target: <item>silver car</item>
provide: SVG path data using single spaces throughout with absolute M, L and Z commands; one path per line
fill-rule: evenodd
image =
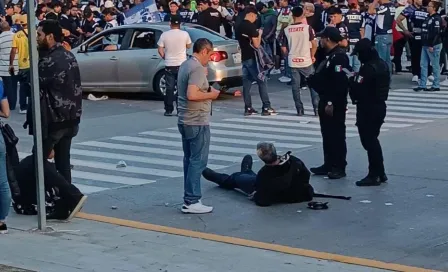
M 90 92 L 154 92 L 163 97 L 165 93 L 164 66 L 164 60 L 159 56 L 157 43 L 162 33 L 170 29 L 168 23 L 140 23 L 142 24 L 125 25 L 105 30 L 95 35 L 72 50 L 76 57 L 80 67 L 83 90 Z M 215 50 L 208 65 L 208 78 L 210 83 L 217 83 L 224 89 L 242 85 L 242 69 L 240 48 L 237 41 L 225 37 L 202 26 L 191 24 L 183 24 L 180 28 L 188 32 L 193 42 L 200 38 L 206 38 L 212 41 Z M 187 54 L 192 55 L 192 50 L 188 49 Z M 107 46 L 107 44 L 114 44 L 114 46 Z

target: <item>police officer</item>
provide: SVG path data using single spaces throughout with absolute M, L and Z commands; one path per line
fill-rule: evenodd
M 352 52 L 355 45 L 364 35 L 363 21 L 363 17 L 359 9 L 358 0 L 349 0 L 349 6 L 350 10 L 346 13 L 345 18 L 345 23 L 348 29 L 349 45 L 349 52 Z M 360 63 L 356 56 L 349 56 L 350 64 L 354 72 L 358 72 L 360 67 Z
M 338 179 L 346 176 L 345 170 L 347 149 L 346 146 L 346 128 L 345 124 L 347 100 L 347 96 L 349 84 L 348 79 L 344 71 L 350 69 L 348 57 L 344 48 L 340 47 L 339 43 L 344 39 L 337 28 L 328 26 L 321 32 L 317 34 L 321 39 L 319 44 L 327 51 L 327 57 L 319 65 L 315 73 L 309 77 L 308 83 L 309 87 L 314 89 L 319 95 L 320 99 L 318 107 L 318 112 L 323 140 L 324 162 L 322 166 L 310 169 L 310 171 L 316 175 L 327 175 L 331 179 Z
M 387 181 L 387 177 L 385 173 L 382 150 L 378 137 L 380 133 L 380 129 L 384 121 L 386 114 L 386 99 L 387 101 L 390 85 L 390 74 L 388 64 L 380 58 L 378 53 L 369 39 L 364 38 L 357 43 L 352 54 L 357 55 L 362 65 L 358 74 L 350 79 L 350 91 L 349 93 L 353 103 L 357 106 L 356 121 L 362 145 L 367 152 L 369 165 L 369 171 L 366 177 L 356 182 L 356 186 L 377 186 Z

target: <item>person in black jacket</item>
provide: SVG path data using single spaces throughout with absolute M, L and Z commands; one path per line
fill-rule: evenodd
M 356 121 L 362 145 L 367 152 L 369 165 L 369 171 L 366 177 L 356 182 L 356 186 L 377 186 L 387 181 L 387 177 L 385 173 L 382 150 L 378 137 L 380 133 L 380 129 L 384 121 L 386 114 L 386 99 L 387 101 L 390 85 L 390 77 L 389 68 L 386 62 L 379 57 L 378 53 L 371 43 L 370 39 L 364 38 L 355 45 L 352 55 L 357 55 L 362 65 L 359 72 L 356 76 L 350 78 L 350 89 L 349 93 L 352 101 L 357 107 L 356 117 Z
M 258 174 L 254 173 L 252 169 L 252 156 L 246 155 L 243 159 L 241 165 L 241 171 L 230 175 L 219 173 L 207 168 L 202 173 L 204 178 L 217 184 L 221 187 L 227 189 L 238 189 L 246 194 L 259 206 L 269 206 L 275 203 L 297 203 L 312 200 L 314 193 L 313 189 L 309 183 L 310 177 L 310 172 L 302 161 L 298 158 L 287 153 L 283 156 L 278 156 L 275 147 L 272 143 L 266 143 L 265 142 L 257 144 L 257 155 L 266 164 L 259 170 Z
M 441 17 L 437 12 L 440 7 L 441 3 L 436 1 L 431 1 L 428 5 L 428 10 L 429 15 L 422 24 L 422 49 L 420 63 L 420 75 L 419 86 L 413 90 L 415 91 L 440 91 L 440 56 L 442 48 L 442 27 L 443 21 Z M 426 88 L 426 84 L 428 76 L 428 68 L 430 64 L 432 65 L 434 78 L 432 87 L 428 89 Z
M 206 6 L 199 15 L 198 20 L 198 24 L 210 29 L 218 33 L 220 33 L 220 28 L 224 20 L 220 12 L 216 9 L 210 6 L 211 2 L 205 1 L 201 3 L 201 5 Z
M 318 112 L 323 140 L 324 164 L 318 167 L 309 170 L 316 175 L 327 175 L 331 179 L 339 179 L 346 176 L 345 169 L 347 164 L 346 159 L 347 150 L 346 145 L 346 128 L 345 124 L 347 100 L 349 82 L 344 70 L 350 70 L 349 60 L 345 49 L 340 47 L 339 44 L 343 39 L 340 32 L 337 28 L 328 26 L 321 32 L 316 35 L 321 38 L 320 43 L 327 53 L 327 58 L 319 64 L 315 73 L 308 78 L 308 83 L 309 87 L 314 89 L 319 95 L 320 99 L 318 107 Z

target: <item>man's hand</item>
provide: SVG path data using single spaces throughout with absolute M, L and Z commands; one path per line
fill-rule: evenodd
M 211 94 L 213 95 L 212 98 L 214 100 L 218 98 L 220 94 L 220 91 L 212 87 L 211 88 Z
M 404 32 L 403 30 L 403 34 L 407 37 L 410 38 L 413 38 L 413 36 L 411 32 L 407 30 L 406 30 Z
M 434 48 L 432 47 L 430 47 L 428 48 L 429 52 L 433 53 L 434 52 Z
M 10 75 L 14 75 L 15 71 L 15 70 L 13 65 L 10 65 L 8 70 Z
M 333 115 L 333 105 L 326 105 L 325 109 L 325 113 L 330 116 L 332 117 Z
M 312 63 L 315 63 L 316 59 L 315 57 L 312 57 Z

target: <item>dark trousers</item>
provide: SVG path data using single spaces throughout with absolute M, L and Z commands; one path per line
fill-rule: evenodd
M 31 92 L 30 79 L 30 69 L 20 69 L 17 76 L 19 83 L 20 81 L 19 100 L 20 110 L 27 110 L 28 99 L 30 99 Z
M 345 124 L 346 114 L 346 103 L 333 103 L 333 116 L 330 116 L 325 113 L 326 101 L 319 101 L 318 113 L 320 121 L 321 130 L 323 141 L 324 165 L 329 168 L 336 168 L 344 171 L 347 164 L 346 159 L 347 152 L 346 141 L 346 128 Z
M 179 66 L 172 66 L 170 67 L 166 67 L 165 70 L 166 90 L 166 94 L 164 100 L 165 107 L 165 111 L 169 112 L 173 112 L 174 110 L 173 102 L 177 99 L 175 94 L 176 92 L 177 79 L 179 68 Z M 177 101 L 176 101 L 176 105 L 177 105 Z
M 10 108 L 10 110 L 15 110 L 17 103 L 17 87 L 18 81 L 17 76 L 13 75 L 15 76 L 3 76 L 2 79 L 6 96 L 7 97 Z
M 231 39 L 233 38 L 233 26 L 229 23 L 225 23 L 223 24 L 224 28 L 226 34 L 224 35 L 228 38 Z
M 405 45 L 406 45 L 407 39 L 404 37 L 394 42 L 393 47 L 394 45 L 394 55 L 393 64 L 394 62 L 396 72 L 401 72 L 402 70 L 402 64 L 401 59 Z
M 421 40 L 410 39 L 411 55 L 411 69 L 412 73 L 415 77 L 416 74 L 419 78 L 420 76 L 420 60 L 422 48 L 422 44 Z
M 380 176 L 385 174 L 382 149 L 380 143 L 378 139 L 380 133 L 380 129 L 384 121 L 386 114 L 386 107 L 385 102 L 384 104 L 365 107 L 361 105 L 357 105 L 357 124 L 361 142 L 363 147 L 367 151 L 369 166 L 369 176 Z
M 57 170 L 64 178 L 67 182 L 72 183 L 71 173 L 70 158 L 70 152 L 72 140 L 77 134 L 79 130 L 79 125 L 74 126 L 69 128 L 60 129 L 55 131 L 49 132 L 47 137 L 44 140 L 43 146 L 44 158 L 47 158 L 51 152 L 51 150 L 54 150 L 54 154 L 55 166 Z
M 238 189 L 242 191 L 247 194 L 252 194 L 255 190 L 256 174 L 251 170 L 243 172 L 236 172 L 230 175 L 217 173 L 212 178 L 211 176 L 211 181 L 217 184 L 221 187 L 227 189 Z

